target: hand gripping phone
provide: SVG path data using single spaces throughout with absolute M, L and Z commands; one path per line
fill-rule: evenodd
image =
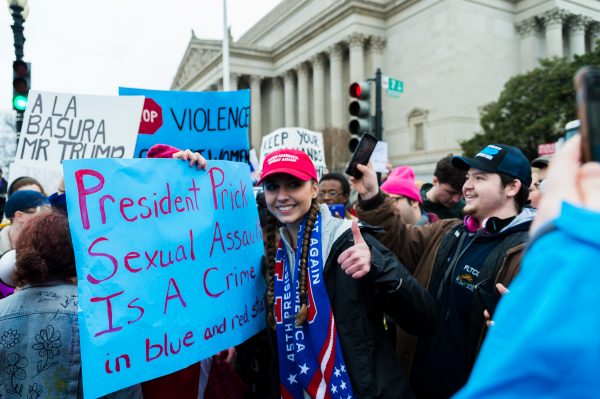
M 367 165 L 372 154 L 378 141 L 375 137 L 365 132 L 362 136 L 354 152 L 346 170 L 345 173 L 358 179 L 362 177 L 362 173 L 357 169 L 357 164 Z
M 588 66 L 579 70 L 575 76 L 575 84 L 578 115 L 580 122 L 582 162 L 586 162 L 593 161 L 600 162 L 600 69 Z
M 476 284 L 475 289 L 480 298 L 481 299 L 491 318 L 501 297 L 500 293 L 496 289 L 494 281 L 491 279 L 486 279 Z

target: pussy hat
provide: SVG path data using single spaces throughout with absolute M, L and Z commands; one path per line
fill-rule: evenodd
M 407 166 L 402 166 L 392 170 L 392 171 L 386 180 L 381 186 L 381 190 L 387 193 L 406 197 L 410 199 L 415 200 L 422 204 L 422 199 L 419 192 L 419 189 L 416 184 L 413 169 Z
M 313 179 L 318 182 L 317 173 L 314 164 L 308 155 L 302 151 L 293 149 L 283 149 L 272 152 L 266 156 L 263 163 L 261 176 L 258 182 L 260 184 L 269 176 L 281 173 L 291 175 L 303 181 Z

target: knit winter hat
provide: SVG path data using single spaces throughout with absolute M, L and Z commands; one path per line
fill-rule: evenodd
M 9 196 L 6 202 L 4 210 L 5 215 L 9 219 L 13 218 L 16 212 L 19 211 L 23 212 L 29 209 L 41 206 L 49 205 L 48 197 L 36 191 L 30 190 L 21 190 L 15 192 Z
M 419 189 L 416 184 L 413 169 L 407 166 L 402 166 L 392 170 L 385 182 L 381 186 L 381 190 L 389 194 L 403 196 L 413 200 L 415 200 L 422 204 L 422 199 L 419 192 Z

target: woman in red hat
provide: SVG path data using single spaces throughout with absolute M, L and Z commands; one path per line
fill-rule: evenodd
M 280 394 L 282 398 L 302 398 L 307 395 L 313 398 L 397 398 L 414 397 L 388 338 L 382 321 L 384 312 L 389 315 L 407 332 L 420 335 L 431 333 L 435 325 L 435 307 L 429 293 L 421 287 L 395 256 L 370 235 L 375 228 L 332 217 L 327 207 L 318 202 L 318 178 L 313 162 L 303 151 L 285 149 L 271 153 L 265 158 L 259 183 L 263 185 L 266 204 L 271 216 L 266 227 L 266 251 L 267 307 L 269 324 L 276 333 Z

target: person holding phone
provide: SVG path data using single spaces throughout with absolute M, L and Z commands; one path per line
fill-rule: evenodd
M 287 149 L 272 152 L 265 158 L 259 183 L 263 185 L 266 203 L 270 216 L 266 231 L 266 264 L 268 329 L 277 352 L 273 364 L 278 364 L 279 376 L 277 397 L 302 399 L 307 393 L 310 397 L 409 398 L 413 396 L 406 377 L 385 334 L 383 323 L 383 312 L 393 317 L 398 324 L 413 334 L 429 334 L 433 332 L 436 317 L 433 300 L 392 253 L 372 237 L 372 228 L 351 221 L 334 218 L 327 207 L 320 204 L 316 170 L 308 155 L 298 150 Z
M 580 136 L 574 136 L 555 156 L 548 169 L 546 191 L 541 201 L 538 216 L 532 226 L 532 242 L 523 260 L 522 271 L 510 287 L 510 292 L 503 296 L 494 318 L 495 323 L 485 341 L 468 383 L 457 395 L 455 399 L 488 398 L 596 398 L 600 389 L 598 374 L 600 367 L 600 320 L 597 316 L 597 305 L 600 298 L 597 282 L 600 278 L 597 261 L 600 257 L 600 162 L 581 163 Z
M 331 172 L 322 176 L 319 182 L 319 200 L 330 207 L 331 212 L 334 217 L 351 219 L 352 217 L 350 213 L 346 211 L 350 194 L 350 185 L 348 180 L 342 173 Z
M 360 220 L 383 227 L 386 232 L 378 236 L 382 243 L 390 248 L 434 297 L 439 315 L 436 331 L 432 336 L 416 339 L 400 332 L 396 347 L 406 367 L 411 368 L 411 382 L 418 398 L 448 398 L 466 383 L 486 330 L 483 301 L 475 294 L 475 285 L 486 278 L 507 285 L 518 272 L 523 251 L 528 238 L 528 230 L 535 214 L 534 210 L 525 207 L 531 182 L 531 171 L 528 159 L 516 147 L 500 144 L 490 144 L 473 157 L 453 157 L 452 164 L 466 174 L 466 180 L 462 188 L 466 203 L 463 212 L 467 215 L 464 220 L 449 219 L 422 226 L 410 226 L 404 222 L 394 206 L 394 201 L 383 196 L 379 189 L 374 171 L 363 165 L 357 166 L 363 174 L 363 178 L 352 180 L 359 195 L 358 215 Z

